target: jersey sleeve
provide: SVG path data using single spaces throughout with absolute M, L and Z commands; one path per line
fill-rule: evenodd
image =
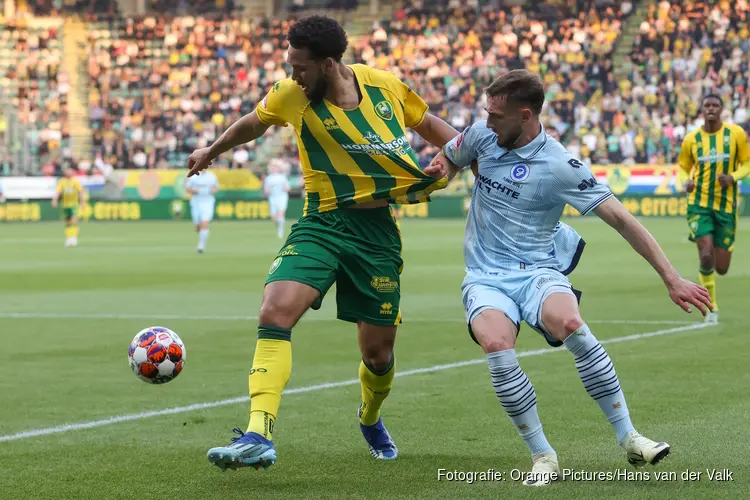
M 479 134 L 471 125 L 444 146 L 442 150 L 443 154 L 452 162 L 462 170 L 470 167 L 472 163 L 477 157 L 477 142 Z
M 422 124 L 429 109 L 428 105 L 418 94 L 402 81 L 393 76 L 391 84 L 403 107 L 404 113 L 404 125 L 409 128 L 415 128 Z
M 737 131 L 738 136 L 737 141 L 737 162 L 739 166 L 737 170 L 731 174 L 735 181 L 740 180 L 746 177 L 750 174 L 750 147 L 748 144 L 748 140 L 747 135 L 743 129 L 739 128 Z
M 684 172 L 685 176 L 682 176 L 686 178 L 692 170 L 694 166 L 694 161 L 692 155 L 693 136 L 689 134 L 683 141 L 681 147 L 680 154 L 678 160 L 679 167 L 681 172 Z
M 301 123 L 301 119 L 306 103 L 304 98 L 304 94 L 297 84 L 290 79 L 285 79 L 274 84 L 272 88 L 260 102 L 256 107 L 255 111 L 262 124 L 269 126 L 285 126 L 291 123 L 296 129 Z
M 583 216 L 614 195 L 606 185 L 599 184 L 592 172 L 585 164 L 568 153 L 558 160 L 552 171 L 558 182 L 557 192 L 564 202 L 577 210 Z

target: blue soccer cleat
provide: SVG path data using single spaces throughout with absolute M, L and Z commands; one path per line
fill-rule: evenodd
M 376 424 L 369 426 L 365 426 L 360 422 L 360 429 L 369 447 L 371 453 L 374 458 L 382 460 L 395 460 L 398 456 L 398 450 L 395 443 L 389 434 L 382 422 L 382 418 L 379 418 Z M 358 421 L 361 417 L 361 408 L 357 413 Z
M 227 469 L 235 469 L 245 467 L 253 467 L 257 470 L 261 468 L 266 469 L 275 463 L 277 459 L 276 451 L 272 442 L 259 434 L 253 432 L 245 434 L 240 428 L 236 428 L 232 431 L 240 436 L 232 438 L 232 444 L 226 447 L 218 447 L 210 449 L 207 454 L 208 461 L 223 471 Z

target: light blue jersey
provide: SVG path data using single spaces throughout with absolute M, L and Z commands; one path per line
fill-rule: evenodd
M 598 183 L 589 168 L 571 155 L 560 143 L 542 131 L 536 138 L 524 147 L 509 151 L 497 145 L 495 133 L 486 127 L 486 121 L 480 121 L 468 128 L 443 148 L 444 154 L 460 168 L 469 168 L 473 160 L 478 160 L 478 176 L 475 181 L 465 234 L 465 259 L 467 268 L 486 271 L 530 269 L 548 267 L 558 269 L 561 264 L 555 245 L 563 209 L 567 203 L 585 215 L 613 195 L 607 187 Z M 568 235 L 560 233 L 559 237 Z
M 519 327 L 521 319 L 544 335 L 549 344 L 557 346 L 562 344 L 550 336 L 541 321 L 544 301 L 553 293 L 565 293 L 579 297 L 566 276 L 577 266 L 584 244 L 582 238 L 569 226 L 559 221 L 565 205 L 569 204 L 583 214 L 588 213 L 613 195 L 608 188 L 598 183 L 588 167 L 570 155 L 560 143 L 546 134 L 543 128 L 538 136 L 524 147 L 508 150 L 497 145 L 496 135 L 481 121 L 472 125 L 443 148 L 445 156 L 462 169 L 470 167 L 475 159 L 478 163 L 478 176 L 475 181 L 465 234 L 464 249 L 466 276 L 462 284 L 462 297 L 469 325 L 478 314 L 487 309 L 500 310 Z
M 272 173 L 265 178 L 264 185 L 264 190 L 269 198 L 288 196 L 289 184 L 287 177 L 280 173 Z
M 211 192 L 214 188 L 218 189 L 219 185 L 216 175 L 212 172 L 208 170 L 200 173 L 200 175 L 191 177 L 187 180 L 186 187 L 192 189 L 197 189 L 198 193 L 192 194 L 191 201 L 196 202 L 214 201 L 215 195 Z
M 191 177 L 187 180 L 186 187 L 192 189 L 196 189 L 198 192 L 191 195 L 190 203 L 191 207 L 191 217 L 195 225 L 205 222 L 210 222 L 213 218 L 215 206 L 215 194 L 211 191 L 215 188 L 218 189 L 219 185 L 216 175 L 210 171 L 203 171 L 200 175 Z
M 272 217 L 276 217 L 281 214 L 286 212 L 289 196 L 289 182 L 286 176 L 281 173 L 271 173 L 265 178 L 264 185 L 264 191 L 267 195 L 269 203 L 269 209 Z

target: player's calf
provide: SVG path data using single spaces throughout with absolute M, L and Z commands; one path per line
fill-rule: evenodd
M 545 475 L 540 473 L 557 471 L 557 456 L 545 436 L 537 411 L 536 393 L 533 386 L 519 365 L 514 347 L 518 328 L 501 310 L 487 309 L 478 314 L 471 322 L 472 333 L 485 352 L 494 390 L 503 408 L 529 449 L 534 463 L 532 474 L 523 483 L 529 486 L 543 486 L 551 483 L 552 474 Z

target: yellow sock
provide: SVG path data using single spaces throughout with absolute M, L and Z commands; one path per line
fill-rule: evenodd
M 706 288 L 708 292 L 713 306 L 714 312 L 718 312 L 718 304 L 716 298 L 716 291 L 715 274 L 714 270 L 707 271 L 703 269 L 700 269 L 699 278 L 702 286 Z
M 359 368 L 359 377 L 361 382 L 362 394 L 362 401 L 360 409 L 360 421 L 363 425 L 370 426 L 376 424 L 380 416 L 380 409 L 384 401 L 390 392 L 395 374 L 395 358 L 391 358 L 391 361 L 388 366 L 381 370 L 377 370 L 361 361 Z
M 66 239 L 69 239 L 77 235 L 77 227 L 72 225 L 66 225 L 65 228 L 65 235 Z
M 79 234 L 79 228 L 78 224 L 75 224 L 71 226 L 71 232 L 73 237 L 77 238 Z
M 251 400 L 250 420 L 247 432 L 255 432 L 270 440 L 272 439 L 273 430 L 280 404 L 282 392 L 289 380 L 291 373 L 292 356 L 291 345 L 291 330 L 277 327 L 260 325 L 258 329 L 258 338 L 252 367 L 249 377 L 249 388 Z

